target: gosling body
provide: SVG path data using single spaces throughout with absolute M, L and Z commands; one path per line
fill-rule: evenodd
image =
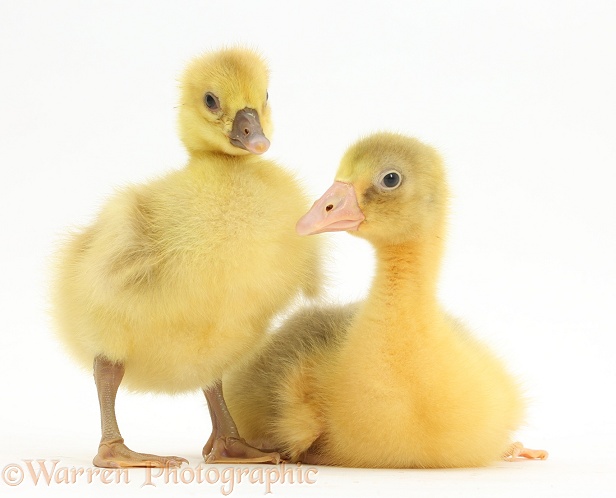
M 210 53 L 193 60 L 182 77 L 179 113 L 180 136 L 190 156 L 186 166 L 151 182 L 124 188 L 111 197 L 92 224 L 72 234 L 59 252 L 52 292 L 53 312 L 59 337 L 79 363 L 93 369 L 101 407 L 102 437 L 94 465 L 105 467 L 181 465 L 186 459 L 137 453 L 125 447 L 115 416 L 115 397 L 120 384 L 137 391 L 173 393 L 202 389 L 207 399 L 214 430 L 202 453 L 208 462 L 278 462 L 279 456 L 246 446 L 225 406 L 220 379 L 224 371 L 244 358 L 265 331 L 272 317 L 302 291 L 312 297 L 319 289 L 319 253 L 316 241 L 299 237 L 294 230 L 295 221 L 307 207 L 307 199 L 295 177 L 272 161 L 259 157 L 270 146 L 271 122 L 267 91 L 268 71 L 261 57 L 251 50 L 232 48 Z

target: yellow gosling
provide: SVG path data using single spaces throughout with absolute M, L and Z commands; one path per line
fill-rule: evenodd
M 349 467 L 434 468 L 484 466 L 507 455 L 511 457 L 547 458 L 547 452 L 526 449 L 518 443 L 512 445 L 512 435 L 523 420 L 525 404 L 518 384 L 488 347 L 476 340 L 458 321 L 443 311 L 436 298 L 437 280 L 444 243 L 448 193 L 442 161 L 434 149 L 414 139 L 391 133 L 378 133 L 358 141 L 345 153 L 333 185 L 298 223 L 297 230 L 305 235 L 341 229 L 370 241 L 376 249 L 377 271 L 366 301 L 342 307 L 311 307 L 300 311 L 271 336 L 245 366 L 230 371 L 225 378 L 228 405 L 244 436 L 250 441 L 276 448 L 292 461 Z
M 94 464 L 103 467 L 182 465 L 184 458 L 139 454 L 125 447 L 115 417 L 115 396 L 120 383 L 131 390 L 175 393 L 203 389 L 209 405 L 214 430 L 202 453 L 208 462 L 279 462 L 278 453 L 264 453 L 243 443 L 225 405 L 220 381 L 224 371 L 244 358 L 265 331 L 272 316 L 283 309 L 301 290 L 311 296 L 318 292 L 320 271 L 317 241 L 295 234 L 295 222 L 310 204 L 295 178 L 274 162 L 257 156 L 267 150 L 272 127 L 267 93 L 268 71 L 262 58 L 251 50 L 233 48 L 205 54 L 191 62 L 182 78 L 178 129 L 189 154 L 187 166 L 148 183 L 126 187 L 110 198 L 92 225 L 73 232 L 59 252 L 52 292 L 53 312 L 60 338 L 80 364 L 93 369 L 101 407 L 102 439 Z

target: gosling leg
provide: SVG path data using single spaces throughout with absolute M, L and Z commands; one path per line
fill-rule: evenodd
M 100 407 L 102 436 L 97 455 L 93 458 L 93 464 L 98 467 L 114 468 L 127 467 L 179 467 L 183 463 L 189 463 L 186 459 L 174 456 L 160 456 L 149 454 L 138 453 L 131 450 L 126 446 L 118 428 L 115 412 L 115 402 L 117 391 L 124 375 L 124 366 L 118 363 L 114 363 L 99 355 L 94 359 L 94 377 L 97 389 Z
M 221 381 L 219 380 L 210 388 L 203 390 L 207 401 L 212 423 L 212 434 L 203 449 L 203 455 L 206 463 L 270 463 L 277 464 L 281 461 L 279 453 L 274 452 L 266 453 L 247 444 L 245 440 L 241 438 L 224 400 Z

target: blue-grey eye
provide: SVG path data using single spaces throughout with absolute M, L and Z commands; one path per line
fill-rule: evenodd
M 380 184 L 383 187 L 387 189 L 394 189 L 400 185 L 401 181 L 401 177 L 399 173 L 395 171 L 388 171 L 381 177 Z
M 218 111 L 220 108 L 220 104 L 218 98 L 213 94 L 211 92 L 207 92 L 204 97 L 204 102 L 208 109 L 214 112 Z

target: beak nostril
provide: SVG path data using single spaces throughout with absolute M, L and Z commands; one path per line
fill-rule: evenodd
M 334 206 L 331 204 L 330 204 L 326 206 L 326 211 L 328 212 L 332 210 Z

